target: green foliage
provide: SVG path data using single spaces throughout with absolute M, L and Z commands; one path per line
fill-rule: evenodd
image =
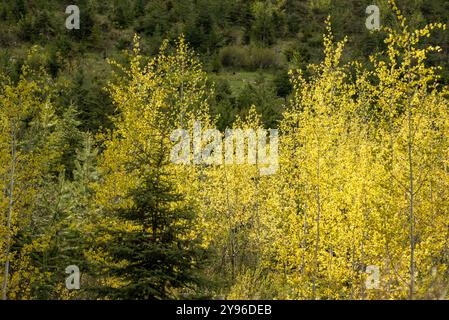
M 223 67 L 235 70 L 241 69 L 251 71 L 268 69 L 274 70 L 282 66 L 282 59 L 279 53 L 272 49 L 267 48 L 253 47 L 227 46 L 221 49 L 219 55 L 220 62 Z
M 183 239 L 183 235 L 188 229 L 188 225 L 193 224 L 195 220 L 195 214 L 192 208 L 172 209 L 173 204 L 182 201 L 183 196 L 174 192 L 174 188 L 165 182 L 164 176 L 156 175 L 147 176 L 145 181 L 139 189 L 131 190 L 128 196 L 132 198 L 134 205 L 130 208 L 118 210 L 109 214 L 117 216 L 119 220 L 132 223 L 136 227 L 131 230 L 115 231 L 107 246 L 107 251 L 112 261 L 120 265 L 107 268 L 109 275 L 120 278 L 125 283 L 118 287 L 103 287 L 99 289 L 101 295 L 116 299 L 166 299 L 175 297 L 173 290 L 192 285 L 199 282 L 198 273 L 200 266 L 197 262 L 201 257 L 202 252 L 200 249 L 198 240 Z

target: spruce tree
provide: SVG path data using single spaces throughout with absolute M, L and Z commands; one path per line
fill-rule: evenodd
M 157 173 L 147 177 L 145 182 L 138 188 L 130 192 L 134 205 L 130 208 L 116 210 L 113 214 L 124 223 L 130 223 L 135 227 L 113 234 L 113 240 L 109 243 L 108 251 L 111 258 L 118 262 L 125 261 L 124 265 L 112 267 L 110 274 L 124 280 L 125 284 L 117 288 L 106 288 L 103 292 L 114 298 L 135 299 L 163 299 L 173 297 L 170 289 L 183 287 L 198 281 L 197 272 L 198 266 L 197 262 L 201 254 L 198 244 L 198 240 L 186 238 L 185 234 L 194 222 L 195 215 L 192 208 L 186 207 L 173 209 L 173 204 L 178 203 L 183 197 L 175 192 L 173 186 Z

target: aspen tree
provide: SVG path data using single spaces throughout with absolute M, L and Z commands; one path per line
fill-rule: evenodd
M 38 197 L 44 176 L 52 169 L 57 171 L 57 160 L 60 154 L 53 145 L 55 141 L 52 132 L 57 121 L 45 73 L 41 70 L 36 73 L 25 64 L 22 68 L 19 80 L 15 83 L 5 76 L 1 75 L 0 100 L 0 180 L 3 186 L 0 201 L 0 205 L 3 212 L 1 216 L 0 239 L 1 248 L 0 259 L 2 263 L 2 298 L 28 298 L 30 293 L 30 284 L 40 276 L 32 264 L 30 253 L 33 243 L 21 243 L 17 237 L 18 233 L 33 235 L 28 233 L 33 222 L 33 208 Z M 32 50 L 29 55 L 33 54 Z
M 377 104 L 382 114 L 379 134 L 384 150 L 389 150 L 384 154 L 389 181 L 385 196 L 390 195 L 386 209 L 391 211 L 390 215 L 393 221 L 387 221 L 391 226 L 394 220 L 393 239 L 391 237 L 385 254 L 396 275 L 397 295 L 402 297 L 403 285 L 408 287 L 408 298 L 413 299 L 417 291 L 416 286 L 431 271 L 422 264 L 425 259 L 419 252 L 429 236 L 424 230 L 428 220 L 426 216 L 428 211 L 424 195 L 437 160 L 443 151 L 447 141 L 438 130 L 445 116 L 443 111 L 447 109 L 438 97 L 440 93 L 436 83 L 437 77 L 435 68 L 427 67 L 425 63 L 430 52 L 442 50 L 438 47 L 421 45 L 422 39 L 429 37 L 432 30 L 446 28 L 441 24 L 430 24 L 419 30 L 411 31 L 405 18 L 394 2 L 389 1 L 400 24 L 401 30 L 386 29 L 389 33 L 385 42 L 388 46 L 386 53 L 388 59 L 385 61 L 372 57 L 375 64 L 375 75 L 379 82 L 373 90 L 373 95 L 378 99 Z M 405 235 L 407 235 L 409 245 L 407 249 L 400 247 Z M 403 225 L 407 225 L 407 232 L 399 232 Z M 404 249 L 409 262 L 404 261 Z M 421 274 L 419 282 L 417 277 L 418 269 Z M 402 202 L 405 195 L 407 202 Z
M 344 176 L 351 168 L 347 166 L 347 160 L 342 162 L 345 148 L 349 147 L 346 135 L 352 128 L 348 121 L 355 103 L 350 99 L 355 89 L 345 82 L 345 71 L 340 66 L 340 59 L 345 41 L 334 43 L 329 23 L 328 32 L 324 37 L 325 51 L 325 59 L 320 65 L 313 67 L 315 75 L 310 81 L 306 81 L 300 74 L 296 75 L 292 73 L 295 96 L 290 110 L 286 111 L 281 126 L 282 137 L 281 172 L 285 178 L 282 194 L 287 195 L 292 216 L 296 221 L 287 227 L 295 229 L 296 249 L 290 246 L 294 253 L 285 255 L 294 261 L 288 262 L 291 275 L 291 282 L 298 291 L 293 295 L 304 298 L 316 298 L 329 297 L 335 294 L 334 283 L 340 281 L 344 282 L 345 248 L 341 246 L 344 240 L 341 236 L 344 218 L 350 213 L 344 204 L 343 189 L 345 187 Z M 291 230 L 288 234 L 292 237 Z

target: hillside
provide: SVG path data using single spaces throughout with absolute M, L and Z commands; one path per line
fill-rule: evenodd
M 66 30 L 65 25 L 67 3 L 63 1 L 33 1 L 20 0 L 0 2 L 0 69 L 15 78 L 30 47 L 36 44 L 39 48 L 35 63 L 44 67 L 56 81 L 64 82 L 67 88 L 61 98 L 64 104 L 70 101 L 78 109 L 82 130 L 96 131 L 101 127 L 109 127 L 108 115 L 113 114 L 113 106 L 103 91 L 111 72 L 105 59 L 123 57 L 122 50 L 129 50 L 134 33 L 141 35 L 144 52 L 150 56 L 156 53 L 163 39 L 175 39 L 182 33 L 198 54 L 216 89 L 212 105 L 213 113 L 221 116 L 220 125 L 222 129 L 230 125 L 237 114 L 245 114 L 253 103 L 263 115 L 265 125 L 273 127 L 279 119 L 286 97 L 291 91 L 286 70 L 293 66 L 306 70 L 309 63 L 315 63 L 322 59 L 322 37 L 326 17 L 330 15 L 336 37 L 348 36 L 349 42 L 344 53 L 344 60 L 349 61 L 355 59 L 365 62 L 370 53 L 383 46 L 383 33 L 371 33 L 365 26 L 367 3 L 361 0 L 288 0 L 266 1 L 231 0 L 170 0 L 78 1 L 72 2 L 80 7 L 81 30 Z M 398 3 L 414 26 L 419 27 L 431 21 L 446 23 L 449 19 L 449 4 L 445 0 L 426 1 L 404 0 Z M 443 53 L 432 56 L 430 62 L 443 67 L 443 82 L 449 82 L 449 39 L 446 33 L 441 33 L 433 40 L 443 46 Z M 375 0 L 380 4 L 382 24 L 389 25 L 395 22 L 386 4 Z

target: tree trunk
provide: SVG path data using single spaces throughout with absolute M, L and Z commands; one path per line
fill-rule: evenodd
M 318 254 L 320 238 L 320 220 L 321 212 L 320 189 L 320 153 L 318 149 L 317 170 L 317 179 L 318 181 L 316 195 L 317 210 L 316 225 L 316 240 L 314 254 L 314 258 L 315 268 L 314 272 L 313 281 L 312 295 L 314 300 L 316 299 L 316 280 L 318 272 Z
M 411 98 L 409 94 L 408 109 L 408 124 L 409 128 L 408 139 L 408 149 L 409 171 L 409 218 L 410 240 L 410 247 L 411 251 L 410 256 L 410 288 L 409 297 L 411 301 L 413 299 L 414 285 L 415 270 L 414 265 L 414 253 L 415 249 L 414 232 L 414 186 L 413 163 L 413 157 L 412 142 L 413 144 L 412 121 Z
M 5 256 L 6 258 L 4 270 L 3 287 L 2 299 L 7 301 L 7 289 L 9 273 L 10 265 L 10 257 L 11 235 L 10 231 L 11 227 L 11 220 L 13 208 L 13 198 L 14 180 L 16 161 L 16 144 L 15 129 L 13 129 L 12 134 L 11 157 L 11 166 L 8 195 L 9 199 L 8 202 L 7 225 L 7 229 L 6 249 Z

